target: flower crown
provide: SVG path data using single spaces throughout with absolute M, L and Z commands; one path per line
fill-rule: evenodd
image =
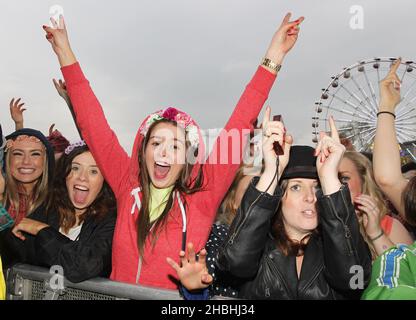
M 79 141 L 78 141 L 69 145 L 65 150 L 64 152 L 67 156 L 68 155 L 76 148 L 81 147 L 86 145 L 85 141 L 81 140 Z
M 141 126 L 139 130 L 141 135 L 146 136 L 148 130 L 153 123 L 160 120 L 164 119 L 176 122 L 176 123 L 186 131 L 187 137 L 190 142 L 191 146 L 197 148 L 199 144 L 199 138 L 198 129 L 196 124 L 194 120 L 187 114 L 176 109 L 177 108 L 169 107 L 168 108 L 156 112 L 150 115 L 147 119 Z
M 14 140 L 12 139 L 7 140 L 6 145 L 5 151 L 7 152 L 9 150 L 14 146 L 15 142 L 27 141 L 36 143 L 40 143 L 43 150 L 47 149 L 46 148 L 42 142 L 41 140 L 34 136 L 24 135 L 18 135 Z

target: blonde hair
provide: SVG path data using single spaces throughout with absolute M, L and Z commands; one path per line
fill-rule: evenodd
M 36 182 L 31 195 L 29 195 L 29 199 L 27 204 L 25 216 L 29 214 L 35 209 L 45 202 L 49 191 L 49 179 L 48 160 L 48 156 L 45 149 L 43 167 L 43 171 L 41 176 Z M 19 186 L 20 182 L 15 179 L 12 174 L 10 168 L 11 149 L 7 151 L 5 159 L 6 167 L 6 176 L 5 181 L 6 187 L 4 201 L 3 201 L 6 207 L 12 206 L 19 213 L 19 205 L 20 201 L 19 190 Z
M 243 162 L 242 162 L 239 168 L 229 189 L 223 199 L 218 212 L 216 220 L 222 224 L 231 225 L 232 222 L 237 212 L 238 206 L 236 206 L 236 195 L 239 183 L 245 176 L 244 171 L 246 167 Z
M 358 152 L 352 151 L 346 151 L 343 157 L 349 159 L 354 165 L 360 177 L 361 193 L 368 195 L 375 200 L 377 207 L 380 212 L 380 220 L 382 220 L 389 210 L 382 192 L 376 183 L 373 172 L 372 164 L 368 158 L 362 154 Z M 360 227 L 361 234 L 368 245 L 370 249 L 373 260 L 377 257 L 376 251 L 371 241 L 367 235 L 364 226 L 363 222 L 362 215 L 357 216 Z

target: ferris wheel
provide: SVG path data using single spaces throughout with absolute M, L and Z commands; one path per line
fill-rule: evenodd
M 329 131 L 329 115 L 333 116 L 341 136 L 351 142 L 358 152 L 372 152 L 373 142 L 375 136 L 379 101 L 379 83 L 388 74 L 391 64 L 398 59 L 394 57 L 379 57 L 364 60 L 345 68 L 335 76 L 333 76 L 328 86 L 322 90 L 319 101 L 315 103 L 315 114 L 312 118 L 313 136 L 312 142 L 317 143 L 320 131 Z M 401 91 L 401 102 L 395 109 L 396 118 L 395 123 L 397 138 L 403 155 L 406 154 L 416 162 L 416 64 L 412 61 L 402 61 L 397 73 L 402 82 Z

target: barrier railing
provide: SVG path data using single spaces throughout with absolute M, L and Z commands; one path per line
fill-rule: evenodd
M 178 300 L 182 299 L 178 291 L 161 289 L 112 281 L 105 278 L 96 278 L 79 283 L 72 283 L 63 278 L 60 286 L 51 285 L 51 279 L 54 275 L 50 273 L 48 269 L 36 266 L 21 264 L 17 264 L 6 271 L 7 295 L 7 300 L 131 300 Z

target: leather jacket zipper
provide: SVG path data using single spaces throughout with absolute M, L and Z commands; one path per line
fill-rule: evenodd
M 357 256 L 356 258 L 355 252 L 352 247 L 351 240 L 351 232 L 349 228 L 339 216 L 337 212 L 336 208 L 331 197 L 328 197 L 329 201 L 335 216 L 341 223 L 344 228 L 344 236 L 346 240 L 347 245 L 349 252 L 349 254 L 353 254 L 357 260 L 358 261 Z M 343 201 L 345 208 L 348 208 L 343 194 L 341 190 L 341 197 L 343 200 Z
M 236 230 L 231 236 L 227 244 L 228 244 L 232 245 L 236 236 L 237 236 L 240 230 L 244 224 L 246 220 L 249 216 L 251 212 L 252 208 L 255 204 L 260 198 L 262 195 L 263 197 L 263 193 L 261 193 L 252 203 L 247 211 L 247 213 L 243 219 L 241 223 Z

